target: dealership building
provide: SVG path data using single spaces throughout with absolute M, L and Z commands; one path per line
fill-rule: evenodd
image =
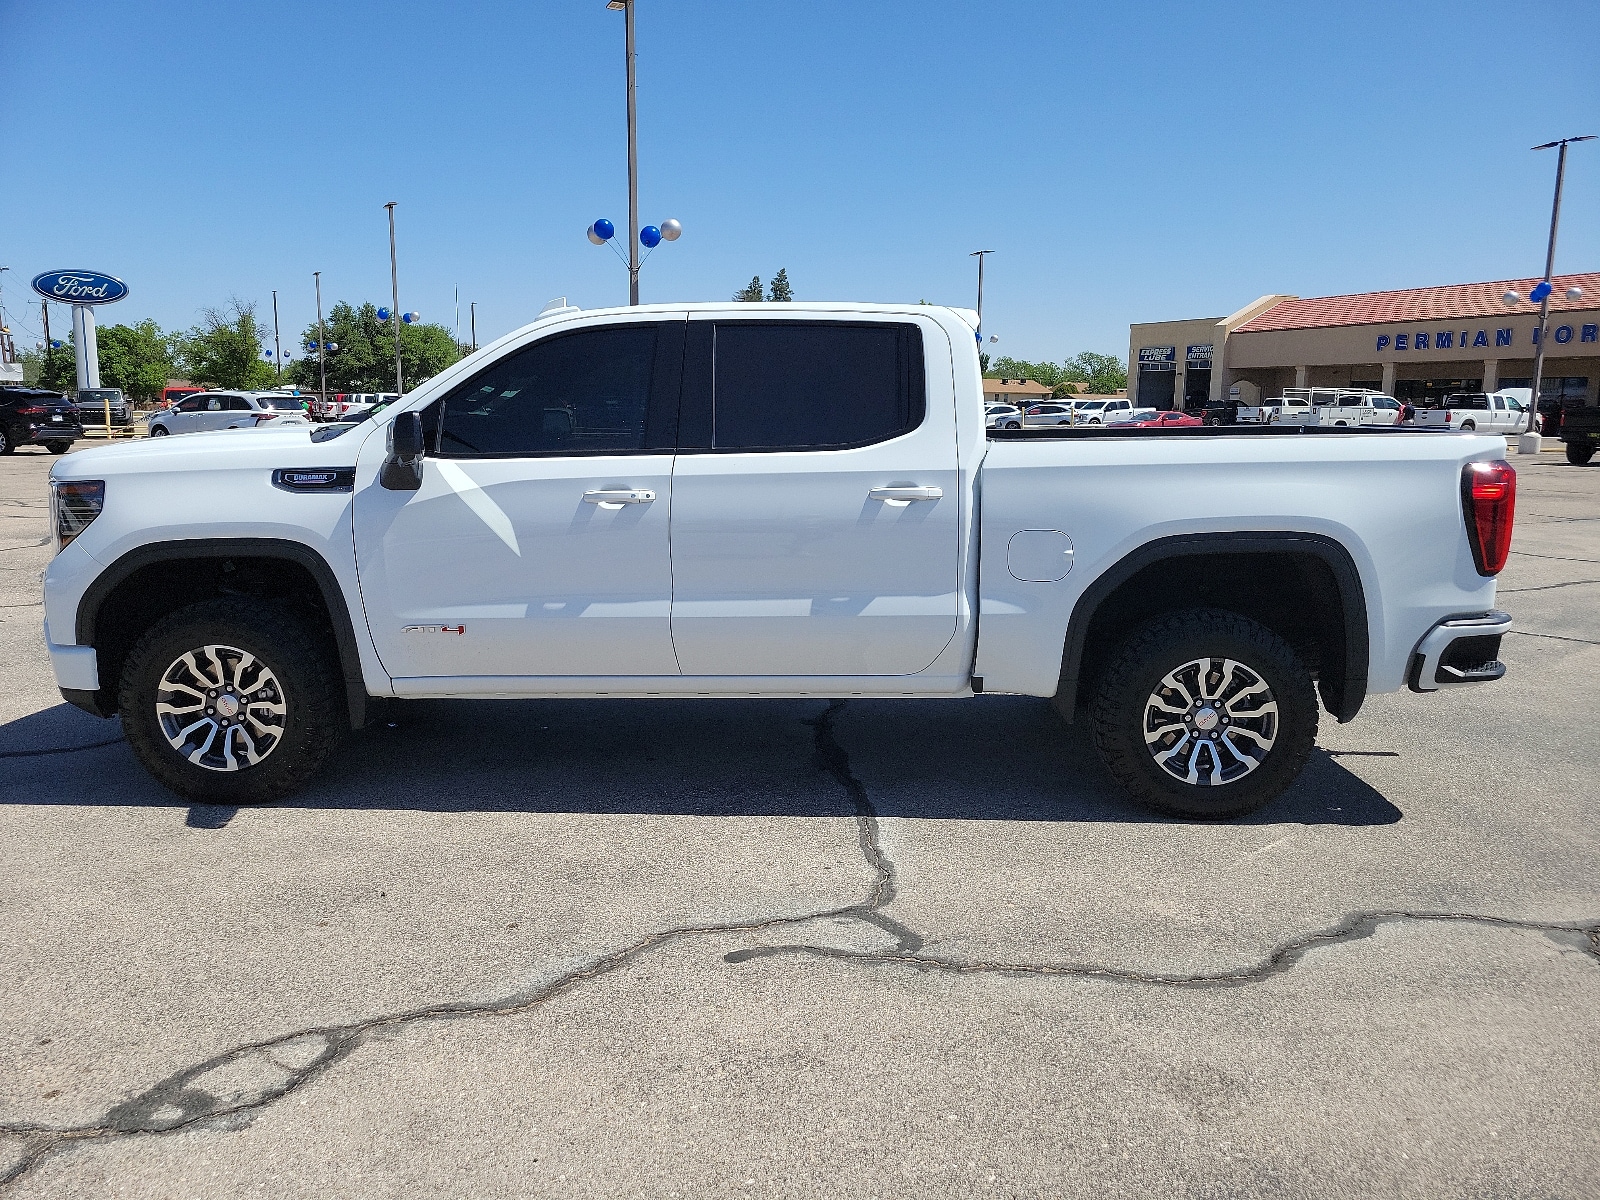
M 1266 295 L 1229 316 L 1131 325 L 1128 388 L 1140 406 L 1162 409 L 1193 407 L 1234 398 L 1243 403 L 1281 395 L 1285 387 L 1345 386 L 1370 388 L 1404 400 L 1424 402 L 1453 393 L 1531 386 L 1539 326 L 1539 306 L 1526 299 L 1538 279 L 1521 279 L 1304 299 L 1287 295 Z M 1554 277 L 1541 394 L 1594 405 L 1600 401 L 1600 272 Z

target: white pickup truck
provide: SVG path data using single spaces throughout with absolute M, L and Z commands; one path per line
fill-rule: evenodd
M 1448 395 L 1439 408 L 1422 408 L 1417 411 L 1416 424 L 1424 427 L 1472 432 L 1477 431 L 1504 434 L 1519 434 L 1527 427 L 1531 389 L 1509 389 L 1493 393 L 1460 393 Z
M 1286 388 L 1278 400 L 1258 406 L 1239 408 L 1236 420 L 1244 424 L 1265 423 L 1337 426 L 1392 426 L 1400 422 L 1403 406 L 1394 398 L 1367 388 Z
M 1428 691 L 1501 677 L 1496 651 L 1511 618 L 1495 610 L 1495 579 L 1508 551 L 1515 482 L 1501 437 L 1358 429 L 986 429 L 973 312 L 917 305 L 717 304 L 557 311 L 469 356 L 363 422 L 145 441 L 83 450 L 55 463 L 50 485 L 59 548 L 44 577 L 47 648 L 64 698 L 101 717 L 119 713 L 132 750 L 160 782 L 190 800 L 237 804 L 283 796 L 306 783 L 346 736 L 391 700 L 418 697 L 962 697 L 999 692 L 1051 698 L 1065 720 L 1086 714 L 1109 772 L 1138 799 L 1169 812 L 1215 818 L 1254 810 L 1289 786 L 1313 750 L 1320 702 L 1339 722 L 1353 719 L 1369 692 Z

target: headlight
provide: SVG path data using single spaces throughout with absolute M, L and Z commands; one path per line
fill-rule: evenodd
M 51 479 L 51 506 L 57 553 L 68 545 L 101 513 L 104 504 L 105 482 L 96 480 L 59 480 Z

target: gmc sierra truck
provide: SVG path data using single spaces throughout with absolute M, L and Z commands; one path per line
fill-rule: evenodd
M 59 548 L 44 577 L 47 647 L 65 699 L 103 718 L 119 714 L 132 751 L 159 781 L 186 799 L 231 804 L 270 800 L 296 790 L 384 703 L 415 697 L 966 697 L 999 693 L 1051 698 L 1064 720 L 1086 719 L 1108 771 L 1137 799 L 1168 812 L 1209 819 L 1252 811 L 1288 787 L 1312 752 L 1321 707 L 1349 722 L 1370 693 L 1460 687 L 1503 676 L 1496 652 L 1511 619 L 1495 609 L 1495 579 L 1509 549 L 1515 483 L 1501 436 L 1363 428 L 986 428 L 974 313 L 933 306 L 801 304 L 660 305 L 589 312 L 564 306 L 466 358 L 363 421 L 158 439 L 80 451 L 55 464 L 50 487 Z

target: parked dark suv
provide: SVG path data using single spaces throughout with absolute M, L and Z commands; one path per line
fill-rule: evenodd
M 41 389 L 21 387 L 0 387 L 0 455 L 10 455 L 18 445 L 44 445 L 54 454 L 64 454 L 82 433 L 74 404 L 63 394 Z
M 127 426 L 132 423 L 132 406 L 119 388 L 96 388 L 92 389 L 80 389 L 77 394 L 76 402 L 80 423 L 90 425 L 101 425 L 105 423 L 108 402 L 113 425 Z

